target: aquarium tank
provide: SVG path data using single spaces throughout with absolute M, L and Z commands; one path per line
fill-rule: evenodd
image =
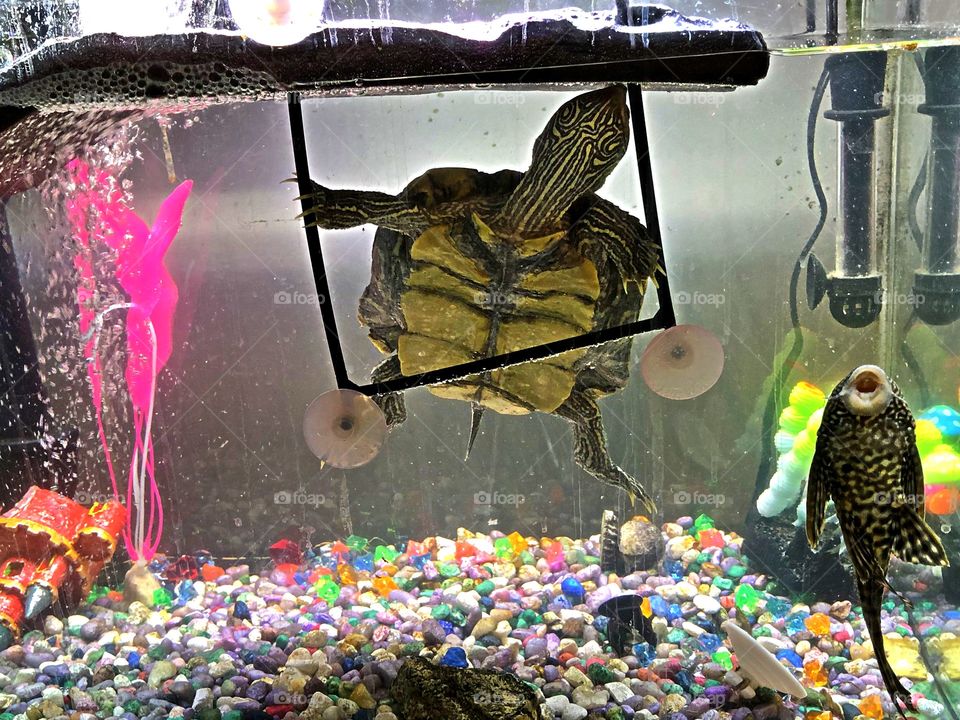
M 373 720 L 803 720 L 960 717 L 960 5 L 932 0 L 677 0 L 663 4 L 615 0 L 141 0 L 2 0 L 0 25 L 0 720 L 123 718 Z

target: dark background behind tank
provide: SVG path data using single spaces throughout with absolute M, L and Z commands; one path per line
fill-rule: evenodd
M 171 520 L 162 549 L 173 552 L 206 547 L 221 555 L 260 554 L 278 535 L 313 528 L 315 541 L 344 533 L 338 509 L 341 480 L 347 478 L 354 532 L 383 537 L 390 528 L 412 536 L 453 533 L 457 527 L 578 536 L 598 531 L 601 509 L 623 500 L 575 466 L 568 423 L 547 416 L 503 417 L 488 412 L 471 459 L 464 463 L 470 408 L 417 390 L 408 393 L 409 420 L 391 435 L 376 461 L 354 471 L 321 470 L 301 439 L 302 412 L 312 398 L 333 385 L 317 307 L 307 302 L 277 303 L 276 293 L 315 293 L 291 185 L 279 184 L 292 170 L 286 109 L 280 102 L 213 107 L 177 118 L 168 132 L 177 175 L 196 181 L 181 233 L 170 250 L 169 265 L 181 291 L 172 361 L 161 376 L 157 422 L 158 478 Z M 636 342 L 631 382 L 625 391 L 602 402 L 613 458 L 647 484 L 668 517 L 706 512 L 742 532 L 763 449 L 758 444 L 764 385 L 789 330 L 785 285 L 797 252 L 817 218 L 805 164 L 805 116 L 821 60 L 774 58 L 767 83 L 727 94 L 647 93 L 647 109 L 666 254 L 681 323 L 701 323 L 722 338 L 728 368 L 714 389 L 696 400 L 672 403 L 648 392 L 636 364 L 649 337 Z M 318 175 L 395 190 L 427 167 L 490 161 L 483 145 L 461 140 L 463 123 L 487 123 L 493 141 L 517 150 L 511 167 L 524 168 L 532 139 L 561 98 L 520 106 L 522 95 L 501 94 L 495 104 L 453 107 L 444 97 L 317 100 L 317 121 L 350 130 L 346 140 L 315 125 Z M 39 195 L 31 192 L 11 203 L 13 233 L 44 365 L 56 412 L 82 425 L 81 490 L 93 498 L 107 489 L 75 337 L 42 330 L 55 306 L 75 313 L 70 287 L 49 293 L 53 270 L 69 271 L 48 261 L 65 235 L 42 216 Z M 808 329 L 805 352 L 790 382 L 805 378 L 827 389 L 855 364 L 876 360 L 882 329 L 845 330 L 823 312 L 801 314 Z M 170 188 L 156 120 L 143 121 L 137 146 L 143 156 L 130 169 L 137 212 L 150 221 Z M 355 327 L 355 304 L 369 274 L 369 230 L 364 244 L 326 239 L 335 262 L 334 297 L 343 327 Z M 953 329 L 916 330 L 916 348 L 941 401 L 953 402 L 956 392 L 943 368 L 958 340 Z M 822 131 L 817 153 L 828 196 L 833 194 L 835 135 Z M 475 501 L 478 492 L 526 496 L 523 504 L 487 505 Z M 916 406 L 915 385 L 894 358 L 883 359 Z M 917 168 L 926 140 L 919 124 L 905 137 Z M 351 341 L 372 362 L 378 355 L 357 328 Z M 832 222 L 826 228 L 817 252 L 829 266 Z M 630 173 L 618 171 L 622 184 L 615 197 L 629 195 Z M 527 126 L 514 122 L 525 112 L 541 118 Z M 418 132 L 401 131 L 401 117 Z M 113 424 L 125 436 L 128 424 Z

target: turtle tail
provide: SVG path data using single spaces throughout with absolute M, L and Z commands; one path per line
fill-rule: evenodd
M 480 428 L 480 424 L 484 410 L 483 406 L 477 402 L 473 402 L 472 407 L 471 428 L 465 460 L 468 460 Z

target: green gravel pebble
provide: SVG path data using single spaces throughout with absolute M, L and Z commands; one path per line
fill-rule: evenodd
M 460 569 L 457 565 L 448 563 L 441 563 L 438 569 L 441 576 L 447 578 L 452 578 L 460 576 Z
M 127 712 L 134 714 L 138 714 L 142 706 L 141 702 L 135 699 L 132 699 L 123 704 L 123 709 Z
M 542 618 L 540 614 L 533 610 L 525 609 L 520 613 L 519 617 L 530 625 L 536 624 L 540 622 Z
M 394 579 L 399 589 L 404 591 L 408 591 L 416 585 L 412 580 L 407 578 L 395 577 Z
M 604 684 L 615 681 L 616 677 L 615 673 L 605 666 L 599 663 L 594 663 L 588 667 L 586 674 L 594 684 Z
M 482 596 L 487 596 L 492 593 L 496 586 L 491 580 L 485 580 L 478 584 L 475 589 Z
M 730 567 L 726 574 L 729 578 L 738 579 L 742 578 L 746 574 L 747 570 L 743 565 L 736 564 Z

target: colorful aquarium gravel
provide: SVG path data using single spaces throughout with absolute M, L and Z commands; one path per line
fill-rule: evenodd
M 893 716 L 858 609 L 848 601 L 808 605 L 783 598 L 741 553 L 742 538 L 715 528 L 704 515 L 663 525 L 665 575 L 640 571 L 623 577 L 601 572 L 596 536 L 586 540 L 461 532 L 458 538 L 430 537 L 398 548 L 355 536 L 302 551 L 287 540 L 274 546 L 263 574 L 253 574 L 247 565 L 219 568 L 209 556 L 156 560 L 151 567 L 166 582 L 155 598 L 157 608 L 125 602 L 120 591 L 99 588 L 65 620 L 52 616 L 0 655 L 0 719 L 181 717 L 202 720 L 256 718 L 331 720 L 404 720 L 390 690 L 404 661 L 420 654 L 450 668 L 490 668 L 512 673 L 535 689 L 545 720 L 660 718 L 680 720 L 827 718 L 838 709 L 846 720 Z M 749 685 L 719 626 L 730 617 L 752 628 L 752 634 L 810 690 L 800 703 Z M 892 665 L 911 682 L 921 717 L 939 718 L 946 711 L 927 675 L 912 626 L 899 607 L 888 601 L 883 621 Z M 914 611 L 916 628 L 948 685 L 959 681 L 954 655 L 960 633 L 960 613 L 919 600 Z M 607 640 L 607 618 L 596 614 L 602 602 L 626 593 L 635 594 L 660 643 L 641 642 L 625 655 L 612 652 Z

